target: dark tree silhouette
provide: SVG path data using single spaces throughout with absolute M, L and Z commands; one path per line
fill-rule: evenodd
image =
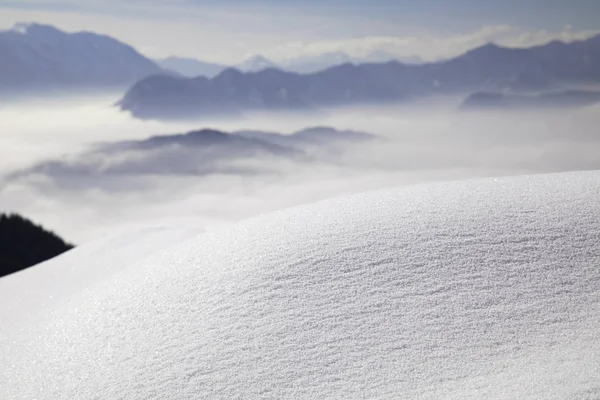
M 19 271 L 54 257 L 74 247 L 56 235 L 31 221 L 16 214 L 2 214 L 0 216 L 0 277 Z

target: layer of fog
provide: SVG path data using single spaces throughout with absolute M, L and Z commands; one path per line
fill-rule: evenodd
M 600 168 L 600 159 L 597 155 L 600 114 L 598 107 L 565 112 L 501 114 L 461 114 L 442 104 L 411 109 L 392 107 L 342 109 L 308 116 L 258 113 L 241 120 L 175 123 L 165 123 L 134 120 L 111 105 L 114 97 L 63 102 L 5 106 L 0 111 L 2 130 L 0 137 L 0 175 L 4 176 L 46 160 L 59 160 L 82 154 L 94 144 L 127 140 L 140 140 L 157 134 L 180 133 L 208 127 L 229 131 L 251 129 L 287 133 L 318 125 L 362 131 L 386 137 L 386 142 L 349 146 L 331 162 L 299 163 L 289 160 L 258 157 L 250 160 L 230 160 L 241 168 L 256 167 L 266 173 L 250 175 L 215 172 L 206 176 L 172 175 L 126 175 L 109 177 L 88 177 L 78 184 L 41 174 L 2 181 L 0 188 L 0 211 L 15 211 L 39 221 L 68 239 L 80 243 L 116 229 L 125 229 L 139 225 L 174 225 L 205 229 L 276 209 L 354 192 L 428 181 Z

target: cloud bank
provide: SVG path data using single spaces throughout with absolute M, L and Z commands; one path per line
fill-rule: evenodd
M 530 31 L 509 25 L 492 25 L 483 27 L 473 32 L 443 35 L 433 33 L 420 36 L 370 36 L 358 38 L 335 40 L 326 40 L 309 42 L 303 41 L 284 43 L 265 53 L 274 60 L 280 59 L 293 58 L 299 55 L 319 55 L 324 53 L 341 51 L 356 57 L 364 57 L 375 52 L 383 52 L 400 57 L 418 56 L 425 61 L 434 61 L 450 58 L 475 48 L 491 42 L 508 47 L 522 48 L 545 44 L 555 40 L 570 42 L 578 40 L 584 40 L 599 34 L 600 30 L 574 30 L 572 26 L 566 25 L 562 30 L 556 31 L 541 30 Z
M 20 212 L 53 229 L 70 241 L 81 243 L 112 230 L 138 225 L 177 225 L 208 229 L 269 211 L 349 193 L 428 181 L 577 170 L 600 169 L 596 150 L 600 144 L 596 128 L 600 122 L 599 107 L 545 114 L 532 112 L 508 114 L 460 114 L 446 103 L 406 107 L 343 109 L 308 117 L 279 114 L 255 114 L 243 120 L 216 121 L 199 125 L 190 123 L 174 125 L 136 121 L 108 106 L 109 102 L 87 103 L 79 100 L 76 105 L 67 103 L 46 110 L 44 118 L 24 118 L 35 109 L 24 105 L 1 111 L 0 116 L 6 127 L 2 139 L 0 172 L 4 175 L 26 169 L 39 162 L 68 160 L 83 155 L 94 145 L 127 140 L 141 140 L 157 134 L 182 133 L 201 128 L 214 128 L 229 132 L 247 129 L 256 129 L 288 134 L 309 126 L 321 125 L 367 132 L 387 138 L 385 143 L 366 143 L 342 149 L 314 162 L 298 162 L 292 158 L 261 156 L 242 160 L 235 157 L 219 161 L 219 168 L 201 176 L 174 171 L 159 174 L 127 172 L 108 175 L 94 174 L 94 168 L 81 177 L 40 172 L 0 182 L 0 209 Z M 132 163 L 139 154 L 117 154 L 119 163 Z M 173 160 L 172 153 L 159 153 L 152 160 Z M 200 158 L 200 153 L 189 152 L 189 159 Z

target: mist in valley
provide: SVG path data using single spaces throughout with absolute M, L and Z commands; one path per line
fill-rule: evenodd
M 173 123 L 136 120 L 114 107 L 115 98 L 105 96 L 67 99 L 50 103 L 45 102 L 5 104 L 0 109 L 2 132 L 0 139 L 0 208 L 26 215 L 53 229 L 69 240 L 79 244 L 111 232 L 143 226 L 188 226 L 197 229 L 209 229 L 270 211 L 351 193 L 433 181 L 593 169 L 600 168 L 596 152 L 600 141 L 597 134 L 600 118 L 599 107 L 547 112 L 458 112 L 452 100 L 424 103 L 411 107 L 389 106 L 384 107 L 342 108 L 308 115 L 275 113 L 250 114 L 242 118 Z M 330 148 L 317 145 L 304 152 L 304 158 L 262 152 L 239 154 L 216 154 L 218 158 L 210 162 L 221 147 L 183 149 L 177 145 L 145 151 L 102 151 L 103 146 L 125 142 L 136 143 L 157 135 L 181 134 L 202 129 L 213 129 L 228 133 L 251 130 L 289 135 L 309 127 L 329 127 L 374 135 L 373 140 L 343 143 Z

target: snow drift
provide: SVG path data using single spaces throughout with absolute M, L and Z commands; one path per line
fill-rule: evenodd
M 98 279 L 69 279 L 61 286 L 61 276 L 40 280 L 35 277 L 55 267 L 68 279 L 72 271 L 62 266 L 69 254 L 24 273 L 0 279 L 0 384 L 3 399 L 97 399 L 370 398 L 591 398 L 600 394 L 600 172 L 589 172 L 447 183 L 368 193 L 290 209 L 243 221 L 232 227 L 200 235 L 145 259 L 132 260 L 130 251 L 118 271 L 114 268 L 115 258 L 105 259 L 113 266 L 111 274 L 97 274 Z M 54 285 L 62 300 L 37 313 L 38 304 L 20 299 L 40 286 Z M 92 262 L 81 256 L 78 267 L 104 268 Z M 10 299 L 1 294 L 7 286 L 13 288 Z

